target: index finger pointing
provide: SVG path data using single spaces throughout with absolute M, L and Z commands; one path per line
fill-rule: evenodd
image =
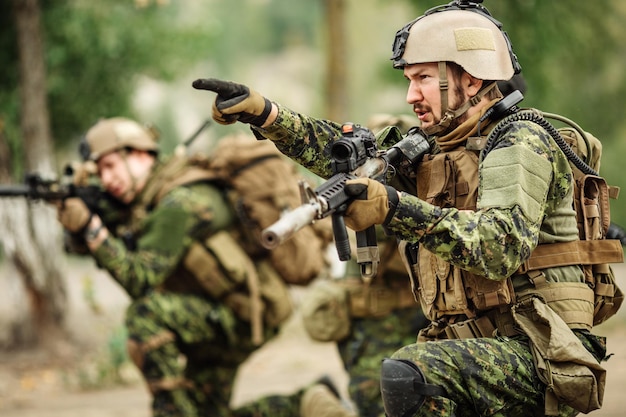
M 241 95 L 247 92 L 244 86 L 227 81 L 225 81 L 213 78 L 209 78 L 207 79 L 198 79 L 193 82 L 192 86 L 197 89 L 207 90 L 215 92 L 220 96 L 227 99 Z

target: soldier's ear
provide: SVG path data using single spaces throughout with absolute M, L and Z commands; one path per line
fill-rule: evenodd
M 479 92 L 483 85 L 483 80 L 474 77 L 465 71 L 461 78 L 461 84 L 464 89 L 469 97 L 473 97 Z

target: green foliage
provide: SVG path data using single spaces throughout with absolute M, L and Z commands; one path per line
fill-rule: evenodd
M 226 2 L 219 2 L 219 7 L 215 6 L 211 10 L 210 22 L 213 25 L 220 42 L 212 46 L 211 52 L 217 56 L 226 58 L 222 63 L 218 62 L 224 69 L 235 63 L 245 63 L 250 64 L 253 57 L 282 50 L 289 47 L 301 45 L 311 45 L 316 38 L 319 31 L 315 17 L 319 16 L 320 0 L 299 2 L 295 8 L 293 0 L 271 0 L 263 2 L 252 2 L 248 0 L 230 0 Z
M 17 63 L 17 45 L 15 36 L 11 36 L 14 32 L 14 24 L 10 7 L 11 2 L 0 2 L 0 62 L 4 64 L 0 66 L 0 129 L 9 140 L 8 144 L 11 150 L 12 154 L 18 157 L 22 155 L 19 143 L 22 142 L 16 139 L 20 137 L 19 128 L 19 101 L 18 90 L 14 87 L 18 85 L 19 75 L 19 69 Z
M 48 101 L 53 135 L 59 146 L 74 140 L 99 118 L 117 115 L 132 115 L 131 96 L 139 76 L 147 76 L 166 81 L 174 78 L 184 69 L 205 58 L 200 52 L 204 45 L 213 43 L 210 27 L 197 19 L 189 20 L 186 16 L 189 11 L 176 1 L 160 7 L 152 3 L 147 8 L 136 8 L 133 0 L 110 0 L 99 2 L 84 0 L 42 1 L 42 19 L 47 77 Z M 17 134 L 19 106 L 17 90 L 18 72 L 15 34 L 9 2 L 2 2 L 0 13 L 2 22 L 0 41 L 2 62 L 11 64 L 2 66 L 0 84 L 0 115 L 6 124 L 14 143 L 21 143 Z

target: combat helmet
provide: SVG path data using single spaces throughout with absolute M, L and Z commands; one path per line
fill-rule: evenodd
M 113 117 L 115 118 L 102 119 L 89 129 L 81 141 L 79 147 L 79 151 L 84 160 L 96 161 L 102 156 L 108 153 L 119 150 L 128 148 L 152 152 L 156 154 L 158 151 L 158 146 L 157 142 L 158 136 L 157 132 L 152 128 L 140 124 L 130 119 L 122 117 Z
M 502 24 L 491 16 L 490 12 L 480 4 L 483 0 L 455 0 L 448 4 L 429 9 L 421 16 L 408 23 L 395 34 L 392 58 L 394 68 L 401 69 L 408 65 L 423 63 L 439 63 L 440 88 L 442 100 L 442 120 L 432 134 L 445 129 L 453 119 L 463 114 L 472 106 L 479 102 L 486 93 L 496 86 L 496 82 L 509 80 L 513 75 L 521 72 L 521 67 L 513 51 L 507 34 L 502 29 Z M 475 78 L 487 81 L 480 92 L 468 102 L 455 111 L 448 109 L 447 96 L 448 83 L 446 72 L 446 62 L 454 62 Z

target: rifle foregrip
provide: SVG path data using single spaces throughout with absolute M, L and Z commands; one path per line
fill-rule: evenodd
M 332 216 L 332 225 L 335 242 L 336 247 L 339 259 L 342 261 L 348 261 L 351 257 L 351 252 L 350 243 L 343 215 L 335 213 Z

